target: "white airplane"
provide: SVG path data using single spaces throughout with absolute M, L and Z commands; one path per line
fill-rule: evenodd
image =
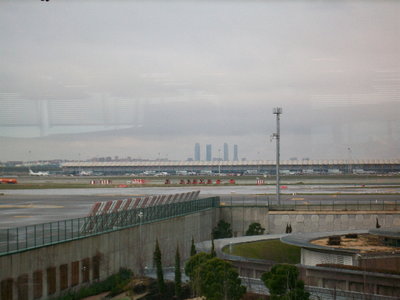
M 151 176 L 156 174 L 156 172 L 154 171 L 144 171 L 141 175 Z
M 49 172 L 41 172 L 43 171 L 33 172 L 30 168 L 29 171 L 29 175 L 34 176 L 49 176 Z
M 157 173 L 153 176 L 165 176 L 169 175 L 168 172 L 160 172 L 158 173 Z
M 91 171 L 86 171 L 82 170 L 79 174 L 81 176 L 89 176 L 93 174 L 93 172 Z

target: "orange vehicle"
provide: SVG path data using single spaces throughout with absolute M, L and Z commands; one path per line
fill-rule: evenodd
M 6 183 L 7 184 L 17 184 L 17 180 L 14 178 L 0 178 L 0 184 Z

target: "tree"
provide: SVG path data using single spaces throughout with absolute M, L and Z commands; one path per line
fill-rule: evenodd
M 287 223 L 286 229 L 285 233 L 291 233 L 292 231 L 292 227 L 290 222 L 289 224 Z
M 185 274 L 192 280 L 195 278 L 196 274 L 195 270 L 198 267 L 203 263 L 208 260 L 212 258 L 213 257 L 209 254 L 202 252 L 199 253 L 193 256 L 186 262 L 185 267 Z
M 262 235 L 264 233 L 265 229 L 259 224 L 261 223 L 252 223 L 251 225 L 250 223 L 248 230 L 247 230 L 245 235 L 248 236 L 258 235 Z
M 217 255 L 215 250 L 214 239 L 212 239 L 211 244 L 212 244 L 211 247 L 210 255 L 213 257 L 216 257 Z
M 239 300 L 246 293 L 246 288 L 241 285 L 241 281 L 238 274 L 231 264 L 221 259 L 215 257 L 204 262 L 199 267 L 200 283 L 201 295 L 205 296 L 207 300 Z
M 161 256 L 161 251 L 159 245 L 158 240 L 157 238 L 156 243 L 155 250 L 153 256 L 153 261 L 156 268 L 157 274 L 157 280 L 159 292 L 162 296 L 165 292 L 165 284 L 163 274 Z
M 199 268 L 203 263 L 212 258 L 213 257 L 209 254 L 202 252 L 199 253 L 189 258 L 185 265 L 185 274 L 190 278 L 190 282 L 194 296 L 200 295 L 201 290 L 200 287 L 200 281 Z
M 182 295 L 182 282 L 181 277 L 180 258 L 179 247 L 177 246 L 176 254 L 175 259 L 175 293 L 176 299 L 181 299 Z
M 197 252 L 196 249 L 194 242 L 194 238 L 192 236 L 191 244 L 191 248 L 190 255 L 191 257 L 195 255 L 196 255 Z
M 309 293 L 304 290 L 304 282 L 298 279 L 299 271 L 295 266 L 286 264 L 277 264 L 272 267 L 270 272 L 264 273 L 261 278 L 265 285 L 269 289 L 271 296 L 271 300 L 309 300 Z
M 228 238 L 232 237 L 232 232 L 231 225 L 223 220 L 220 220 L 217 225 L 213 230 L 212 233 L 212 237 L 213 239 Z
M 379 223 L 378 218 L 376 218 L 376 228 L 378 228 L 378 230 L 381 226 Z

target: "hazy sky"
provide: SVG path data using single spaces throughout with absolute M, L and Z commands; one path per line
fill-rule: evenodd
M 399 158 L 400 142 L 400 1 L 187 1 L 79 0 L 0 0 L 0 161 L 65 158 L 82 159 L 98 156 L 185 159 L 193 156 L 195 142 L 201 143 L 203 160 L 206 144 L 213 144 L 213 156 L 217 157 L 225 142 L 229 143 L 231 155 L 233 144 L 239 144 L 239 156 L 249 159 L 274 159 L 275 145 L 269 138 L 275 130 L 274 107 L 282 106 L 281 126 L 282 158 L 336 159 Z

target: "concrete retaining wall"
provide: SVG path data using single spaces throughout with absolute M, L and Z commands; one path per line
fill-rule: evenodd
M 152 267 L 153 253 L 157 238 L 162 252 L 164 266 L 173 265 L 177 245 L 179 245 L 182 261 L 189 256 L 192 236 L 196 242 L 210 240 L 210 234 L 218 219 L 218 210 L 210 209 L 209 210 L 154 223 L 144 224 L 140 226 L 81 239 L 5 256 L 0 256 L 0 279 L 1 283 L 0 300 L 46 299 L 50 295 L 58 295 L 62 289 L 80 285 L 98 279 L 103 279 L 117 272 L 122 267 L 129 268 L 137 274 L 147 267 Z
M 398 211 L 336 211 L 332 212 L 326 211 L 316 211 L 304 212 L 295 211 L 291 212 L 273 211 L 268 212 L 267 228 L 269 233 L 285 233 L 286 225 L 291 224 L 293 232 L 321 232 L 375 228 L 377 218 L 381 227 L 389 227 L 400 226 L 400 215 Z
M 227 222 L 231 224 L 232 232 L 234 237 L 243 236 L 247 230 L 250 224 L 255 222 L 260 223 L 263 228 L 268 228 L 268 208 L 266 207 L 248 206 L 250 207 L 240 207 L 235 206 L 231 207 L 220 207 L 220 218 Z
M 266 229 L 265 233 L 276 234 L 285 233 L 287 223 L 291 224 L 293 232 L 322 232 L 346 230 L 375 228 L 377 218 L 379 223 L 383 227 L 387 227 L 400 226 L 400 211 L 268 211 L 267 207 L 259 207 L 255 206 L 243 207 L 237 207 L 220 207 L 220 218 L 231 224 L 234 237 L 239 236 L 243 236 L 251 223 L 258 222 Z

